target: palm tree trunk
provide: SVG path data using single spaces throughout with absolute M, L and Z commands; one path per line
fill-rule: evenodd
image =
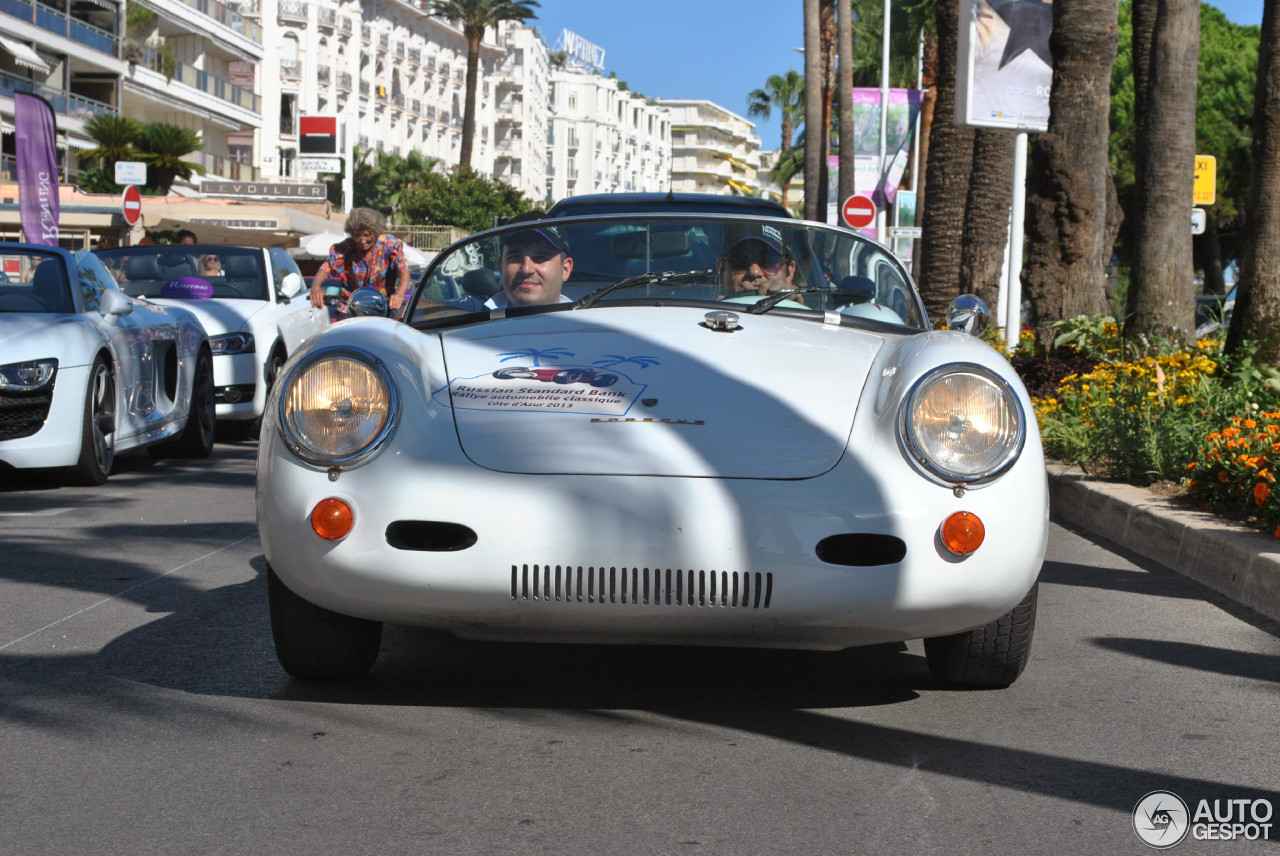
M 852 97 L 853 77 L 852 5 L 845 1 L 838 12 L 838 36 L 837 40 L 838 72 L 837 94 L 839 101 L 839 138 L 838 145 L 839 157 L 837 207 L 855 193 L 854 156 L 854 127 Z
M 1026 228 L 1028 235 L 1023 281 L 1035 311 L 1038 342 L 1052 342 L 1051 322 L 1083 315 L 1096 316 L 1106 312 L 1106 265 L 1110 257 L 1113 219 L 1108 220 L 1109 178 L 1108 145 L 1111 72 L 1118 44 L 1117 28 L 1118 0 L 1059 0 L 1053 6 L 1053 35 L 1050 41 L 1054 64 L 1048 132 L 1040 135 L 1032 146 L 1028 175 Z
M 938 49 L 936 84 L 937 93 L 927 163 L 927 195 L 922 202 L 922 238 L 920 242 L 918 266 L 914 272 L 927 309 L 932 318 L 941 319 L 952 299 L 958 296 L 964 220 L 974 148 L 974 128 L 955 124 L 955 89 L 958 43 L 958 0 L 938 0 L 936 10 Z
M 465 90 L 463 125 L 459 163 L 463 166 L 471 167 L 476 120 L 476 93 L 479 76 L 479 65 L 480 45 L 483 34 L 483 27 L 478 35 L 469 31 L 465 33 L 468 51 Z
M 1007 131 L 994 129 L 977 129 L 975 136 L 973 154 L 973 169 L 969 184 L 962 241 L 959 292 L 975 294 L 982 298 L 994 312 L 998 300 L 999 282 L 1008 241 L 1008 225 L 1013 193 L 1012 181 L 1015 135 Z
M 1192 244 L 1187 223 L 1192 201 L 1195 149 L 1196 84 L 1199 61 L 1199 0 L 1159 0 L 1141 101 L 1142 111 L 1136 113 L 1136 149 L 1142 162 L 1134 236 L 1134 259 L 1125 332 L 1129 338 L 1151 335 L 1178 340 L 1191 338 L 1194 317 Z M 1157 0 L 1135 0 L 1135 16 L 1140 6 Z
M 820 184 L 823 179 L 821 142 L 823 138 L 822 128 L 822 75 L 820 25 L 820 0 L 804 0 L 805 95 L 805 119 L 806 137 L 804 179 L 805 195 L 805 220 L 826 219 L 819 217 Z
M 1258 361 L 1270 365 L 1280 364 L 1280 0 L 1266 0 L 1263 15 L 1256 86 L 1252 144 L 1253 164 L 1249 195 L 1248 218 L 1243 239 L 1239 287 L 1233 319 L 1228 330 L 1227 349 L 1233 352 L 1246 340 L 1264 341 L 1258 352 Z

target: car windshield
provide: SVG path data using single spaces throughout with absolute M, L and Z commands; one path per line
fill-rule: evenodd
M 0 248 L 0 312 L 25 313 L 67 313 L 75 311 L 65 264 L 60 256 L 35 250 L 20 250 L 13 248 Z
M 149 245 L 106 249 L 94 251 L 111 272 L 122 290 L 130 296 L 153 298 L 168 297 L 189 299 L 232 298 L 267 300 L 269 276 L 265 266 L 262 249 L 216 245 L 182 245 Z
M 479 233 L 440 252 L 422 280 L 408 317 L 412 323 L 491 309 L 514 309 L 529 305 L 606 306 L 619 303 L 665 305 L 686 301 L 718 307 L 730 302 L 746 312 L 831 312 L 925 329 L 925 313 L 907 270 L 886 248 L 849 230 L 793 220 L 747 216 L 644 214 L 582 217 L 523 222 Z

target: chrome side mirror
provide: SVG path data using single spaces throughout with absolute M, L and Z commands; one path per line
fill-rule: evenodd
M 948 308 L 946 315 L 947 328 L 975 336 L 981 334 L 988 325 L 990 313 L 985 301 L 973 294 L 963 294 L 953 300 Z
M 351 316 L 363 316 L 386 317 L 389 311 L 388 299 L 383 293 L 374 288 L 366 287 L 355 290 L 349 298 L 347 304 Z

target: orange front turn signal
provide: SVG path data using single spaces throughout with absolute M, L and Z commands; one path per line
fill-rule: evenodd
M 961 556 L 966 556 L 976 551 L 981 545 L 985 537 L 985 527 L 977 516 L 968 512 L 955 512 L 947 518 L 942 525 L 940 533 L 944 546 L 952 553 Z
M 348 503 L 340 499 L 329 497 L 317 503 L 310 516 L 312 528 L 320 538 L 332 541 L 336 541 L 346 537 L 353 528 L 354 512 Z

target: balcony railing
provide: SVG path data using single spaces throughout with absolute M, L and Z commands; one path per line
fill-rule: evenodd
M 288 80 L 301 80 L 302 74 L 302 64 L 300 60 L 280 60 L 280 73 L 282 78 Z
M 202 165 L 206 170 L 208 176 L 220 177 L 232 180 L 255 181 L 261 179 L 261 173 L 258 167 L 201 151 L 186 156 L 185 160 Z
M 391 102 L 394 109 L 401 111 L 403 111 L 405 107 L 406 99 L 405 95 L 401 92 L 396 92 L 391 95 Z
M 394 52 L 397 57 L 402 60 L 406 59 L 406 44 L 402 41 L 396 41 Z
M 322 85 L 328 85 L 331 81 L 331 68 L 326 65 L 317 66 L 317 82 Z
M 353 23 L 349 17 L 343 17 L 340 22 L 340 30 L 344 35 L 349 36 L 353 33 Z
M 337 24 L 337 10 L 330 7 L 320 7 L 317 11 L 317 21 L 319 26 L 331 29 L 335 28 Z
M 359 82 L 359 91 L 360 95 L 367 98 L 371 92 L 371 85 L 370 81 L 361 79 Z
M 436 58 L 433 56 L 428 58 L 426 64 L 426 71 L 430 74 L 435 74 L 437 67 Z
M 240 12 L 234 11 L 218 0 L 180 0 L 183 4 L 212 18 L 232 30 L 240 33 L 259 45 L 262 43 L 261 27 L 258 23 L 245 19 Z
M 39 3 L 33 4 L 24 0 L 0 0 L 0 13 L 37 25 L 45 31 L 60 35 L 96 51 L 113 56 L 118 56 L 119 37 L 111 33 L 85 23 L 73 17 L 69 18 L 61 12 Z
M 408 59 L 411 64 L 416 66 L 421 64 L 421 48 L 410 48 L 408 52 Z
M 289 22 L 304 23 L 308 22 L 308 4 L 299 0 L 279 0 L 278 11 L 279 19 L 281 23 Z
M 53 107 L 55 113 L 84 121 L 97 114 L 118 115 L 119 111 L 117 107 L 65 91 L 33 83 L 31 79 L 7 73 L 0 72 L 0 97 L 12 98 L 15 92 L 33 92 L 49 101 Z
M 379 33 L 377 42 L 379 51 L 388 52 L 390 40 L 389 38 L 389 34 L 385 33 Z
M 411 99 L 411 108 L 410 112 L 417 117 L 422 115 L 422 103 L 420 99 Z
M 281 135 L 295 136 L 298 132 L 298 127 L 297 118 L 290 116 L 280 116 L 279 131 Z
M 250 91 L 229 82 L 208 72 L 194 68 L 180 61 L 171 61 L 174 67 L 174 72 L 170 78 L 224 101 L 231 103 L 257 114 L 261 114 L 261 98 Z M 155 48 L 144 48 L 142 62 L 154 71 L 165 74 L 165 60 Z
M 337 87 L 340 91 L 348 93 L 352 90 L 352 75 L 348 72 L 339 72 L 337 75 Z

